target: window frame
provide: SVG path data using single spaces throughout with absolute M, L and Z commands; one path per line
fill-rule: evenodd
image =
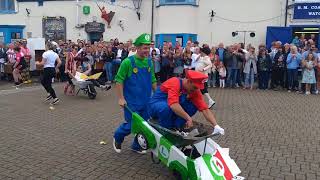
M 198 6 L 198 0 L 181 0 L 184 2 L 168 2 L 168 0 L 158 0 L 158 5 L 157 7 L 161 6 L 174 5 L 185 5 Z M 172 0 L 174 1 L 176 0 Z
M 12 14 L 16 13 L 16 5 L 15 0 L 4 0 L 5 4 L 5 10 L 0 10 L 0 14 Z M 11 10 L 7 9 L 11 6 L 8 5 L 11 3 L 13 3 L 13 8 L 15 9 Z

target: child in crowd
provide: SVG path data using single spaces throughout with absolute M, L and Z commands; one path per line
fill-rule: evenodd
M 220 62 L 218 71 L 219 71 L 220 88 L 224 88 L 225 86 L 226 72 L 226 68 L 224 66 L 223 62 Z
M 310 95 L 310 89 L 312 84 L 316 84 L 316 81 L 314 68 L 316 64 L 315 58 L 312 52 L 310 53 L 309 53 L 307 57 L 302 63 L 303 70 L 303 74 L 302 83 L 305 83 L 306 85 L 306 91 L 305 93 L 306 95 Z

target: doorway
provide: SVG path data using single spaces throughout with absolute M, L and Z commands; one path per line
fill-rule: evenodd
M 92 33 L 88 33 L 89 38 L 88 38 L 93 45 L 94 43 L 95 42 L 99 42 L 101 38 L 102 40 L 103 36 L 103 33 L 97 32 L 90 32 Z

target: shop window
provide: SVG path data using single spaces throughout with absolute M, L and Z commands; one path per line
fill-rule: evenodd
M 4 43 L 5 42 L 4 37 L 4 32 L 0 32 L 0 43 Z
M 4 14 L 9 13 L 15 13 L 15 1 L 13 0 L 0 0 L 0 13 Z
M 17 32 L 12 32 L 11 35 L 11 39 L 21 39 L 21 33 Z
M 197 5 L 197 0 L 159 0 L 159 4 L 160 6 L 163 5 Z

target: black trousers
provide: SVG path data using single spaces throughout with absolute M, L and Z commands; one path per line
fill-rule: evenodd
M 272 70 L 271 81 L 271 88 L 276 88 L 274 87 L 280 86 L 285 87 L 284 83 L 284 79 L 285 69 L 283 68 L 275 68 Z
M 203 94 L 208 93 L 208 83 L 206 81 L 204 84 L 204 89 L 201 90 L 202 95 Z
M 170 66 L 163 66 L 161 67 L 160 76 L 160 82 L 162 83 L 168 79 L 173 76 L 172 69 Z
M 57 97 L 53 88 L 52 87 L 52 79 L 55 78 L 56 72 L 55 73 L 55 68 L 51 67 L 47 67 L 49 68 L 44 68 L 43 77 L 42 75 L 41 83 L 43 87 L 44 87 L 48 94 L 49 93 L 53 98 L 57 98 Z

